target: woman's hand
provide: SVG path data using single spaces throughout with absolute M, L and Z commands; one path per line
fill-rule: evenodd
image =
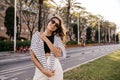
M 43 73 L 44 74 L 48 77 L 51 77 L 55 75 L 55 70 L 51 71 L 47 70 L 44 70 Z
M 46 43 L 50 49 L 52 53 L 53 53 L 56 58 L 57 56 L 57 58 L 61 56 L 61 52 L 62 52 L 60 48 L 54 46 L 50 41 L 45 35 L 44 33 L 41 33 L 40 36 L 41 39 L 46 42 Z
M 42 33 L 40 33 L 40 38 L 44 41 L 48 38 Z

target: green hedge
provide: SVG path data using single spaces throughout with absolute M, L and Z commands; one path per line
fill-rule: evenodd
M 77 44 L 77 41 L 69 41 L 65 44 L 68 45 Z
M 0 41 L 0 52 L 3 51 L 13 51 L 14 49 L 14 42 L 12 41 Z M 19 50 L 22 45 L 23 47 L 28 46 L 29 48 L 30 44 L 30 41 L 26 41 L 28 40 L 21 42 L 23 41 L 17 41 L 16 46 L 18 50 Z
M 86 44 L 90 44 L 97 43 L 99 42 L 95 41 L 86 40 Z
M 13 51 L 13 45 L 14 47 L 13 42 L 13 41 L 0 41 L 0 51 Z
M 23 41 L 17 41 L 16 45 L 18 50 L 19 50 L 22 45 L 24 47 L 27 46 L 29 47 L 30 45 L 30 41 L 26 40 L 25 41 L 21 42 Z

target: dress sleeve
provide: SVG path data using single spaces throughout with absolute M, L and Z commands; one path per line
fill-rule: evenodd
M 44 49 L 42 48 L 44 48 L 41 41 L 39 39 L 39 35 L 38 34 L 40 33 L 37 32 L 33 34 L 32 37 L 30 49 L 31 50 L 33 51 L 36 57 L 41 64 L 45 69 L 48 69 L 47 66 L 46 60 L 44 52 Z
M 38 42 L 37 36 L 37 32 L 33 34 L 32 37 L 30 48 L 33 52 L 37 47 L 36 42 Z
M 57 47 L 59 47 L 62 51 L 62 57 L 65 58 L 66 58 L 66 53 L 65 48 L 62 42 L 60 37 L 57 37 L 56 41 L 57 39 Z

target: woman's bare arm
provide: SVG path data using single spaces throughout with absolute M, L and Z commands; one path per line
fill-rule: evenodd
M 49 71 L 43 68 L 43 67 L 40 63 L 35 56 L 33 51 L 31 49 L 30 53 L 31 59 L 33 62 L 42 73 L 49 77 L 53 76 L 54 75 L 54 71 Z
M 43 34 L 42 35 L 41 33 L 40 38 L 45 41 L 49 48 L 50 48 L 51 52 L 53 52 L 54 56 L 56 57 L 60 57 L 61 55 L 61 49 L 57 47 L 54 46 L 47 37 Z

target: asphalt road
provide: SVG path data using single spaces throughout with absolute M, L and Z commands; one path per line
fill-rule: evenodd
M 96 46 L 88 47 L 70 48 L 66 50 L 67 54 L 67 58 L 65 59 L 60 59 L 60 61 L 62 65 L 64 72 L 65 72 L 81 65 L 89 62 L 99 58 L 108 54 L 116 50 L 120 49 L 120 45 L 107 45 L 103 46 Z M 34 74 L 34 69 L 35 67 L 31 60 L 25 60 L 23 61 L 17 62 L 6 64 L 4 66 L 4 64 L 0 66 L 0 80 L 32 80 L 32 78 Z

